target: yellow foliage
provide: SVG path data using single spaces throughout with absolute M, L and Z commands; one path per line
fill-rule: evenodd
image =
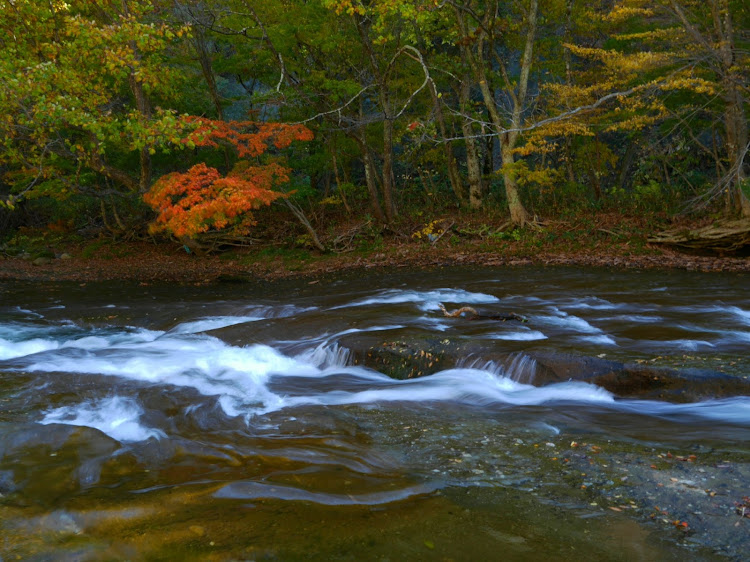
M 624 53 L 616 51 L 566 44 L 566 46 L 574 54 L 581 57 L 601 61 L 607 68 L 620 73 L 642 73 L 647 70 L 659 67 L 670 62 L 676 58 L 675 55 L 669 52 L 662 52 L 644 51 L 633 53 Z
M 439 225 L 444 221 L 441 219 L 437 219 L 425 224 L 419 231 L 412 234 L 412 239 L 419 240 L 425 239 L 432 241 L 444 233 L 444 229 L 439 229 Z
M 648 17 L 653 15 L 654 13 L 653 9 L 644 6 L 646 2 L 637 0 L 635 1 L 625 2 L 614 7 L 612 11 L 603 16 L 603 21 L 611 23 L 622 23 L 634 17 Z
M 337 206 L 342 204 L 342 201 L 340 197 L 336 196 L 328 196 L 330 197 L 323 198 L 320 202 L 321 205 L 326 205 Z
M 592 103 L 601 97 L 616 89 L 617 84 L 613 81 L 604 79 L 590 85 L 562 84 L 558 83 L 545 85 L 544 88 L 550 95 L 550 99 L 557 100 L 559 106 L 572 108 Z
M 673 76 L 665 81 L 658 84 L 659 88 L 666 91 L 671 90 L 677 90 L 681 89 L 688 90 L 701 94 L 712 95 L 719 93 L 716 83 L 698 77 L 690 76 Z
M 619 34 L 615 33 L 611 37 L 618 40 L 627 41 L 636 40 L 640 41 L 661 40 L 671 41 L 683 37 L 685 33 L 684 29 L 679 27 L 664 27 L 643 32 L 627 33 Z

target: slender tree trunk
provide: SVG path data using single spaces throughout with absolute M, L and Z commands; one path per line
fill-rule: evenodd
M 384 148 L 382 177 L 383 187 L 383 198 L 386 216 L 388 223 L 392 222 L 397 212 L 394 200 L 394 184 L 393 161 L 393 120 L 387 116 L 384 121 L 383 142 L 383 150 Z
M 302 209 L 297 205 L 293 203 L 287 198 L 283 198 L 283 200 L 286 205 L 303 226 L 308 233 L 315 248 L 324 253 L 327 251 L 325 247 L 321 242 L 315 230 Z
M 466 200 L 465 192 L 454 153 L 452 143 L 446 140 L 448 138 L 447 129 L 440 99 L 434 83 L 431 78 L 428 78 L 428 85 L 432 100 L 436 119 L 443 139 L 443 149 L 447 167 L 449 179 L 453 191 L 460 204 Z
M 733 175 L 732 179 L 734 206 L 737 212 L 744 217 L 750 217 L 750 202 L 741 189 L 746 177 L 744 160 L 747 154 L 748 142 L 748 122 L 745 110 L 745 101 L 740 89 L 738 72 L 736 68 L 737 62 L 734 32 L 729 0 L 718 0 L 715 10 L 715 30 L 721 41 L 719 47 L 721 54 L 723 76 L 722 83 L 724 91 L 726 107 L 725 114 L 725 124 L 729 165 Z M 712 0 L 715 5 L 717 0 Z
M 343 188 L 342 190 L 341 184 L 337 162 L 337 158 L 334 152 L 332 155 L 332 163 L 337 190 L 337 192 L 341 198 L 342 202 L 347 213 L 350 216 L 352 213 L 345 194 Z
M 224 115 L 215 75 L 212 64 L 212 60 L 208 50 L 207 41 L 201 27 L 194 28 L 194 43 L 201 67 L 204 79 L 208 87 L 209 92 L 218 120 L 223 121 Z M 228 148 L 224 147 L 224 155 L 225 173 L 228 173 L 231 165 L 231 156 Z
M 477 143 L 471 121 L 468 119 L 462 119 L 461 126 L 465 144 L 466 152 L 467 171 L 469 190 L 469 203 L 470 207 L 476 209 L 482 206 L 484 198 L 484 188 L 482 178 L 481 164 L 477 147 Z M 459 93 L 459 101 L 462 113 L 467 114 L 470 110 L 470 87 L 469 76 L 465 76 L 460 86 Z
M 507 202 L 511 217 L 511 221 L 514 225 L 521 226 L 525 225 L 529 220 L 529 216 L 520 199 L 517 182 L 512 170 L 515 159 L 513 152 L 513 148 L 507 140 L 507 134 L 502 137 L 501 155 L 503 167 L 502 173 L 504 181 Z
M 628 173 L 636 154 L 637 150 L 637 145 L 634 141 L 630 141 L 624 157 L 622 161 L 622 165 L 620 170 L 618 182 L 618 188 L 624 191 L 628 177 Z
M 708 55 L 716 59 L 717 70 L 721 77 L 725 104 L 724 117 L 726 147 L 730 173 L 730 191 L 734 211 L 745 217 L 750 217 L 750 202 L 741 189 L 745 174 L 744 159 L 747 153 L 748 139 L 748 123 L 744 102 L 739 83 L 737 53 L 729 0 L 709 0 L 712 15 L 713 33 L 704 34 L 690 20 L 687 14 L 678 0 L 670 0 L 669 4 L 673 13 L 691 38 L 697 45 L 702 45 Z
M 213 69 L 211 57 L 208 51 L 208 47 L 206 39 L 200 27 L 197 26 L 193 28 L 194 38 L 194 43 L 201 67 L 202 72 L 207 85 L 209 92 L 218 120 L 223 121 L 224 119 L 223 110 L 214 72 Z
M 382 174 L 383 192 L 383 202 L 385 210 L 385 215 L 388 223 L 392 222 L 397 212 L 394 200 L 394 194 L 393 151 L 393 122 L 395 117 L 393 112 L 387 80 L 387 74 L 383 73 L 377 60 L 372 42 L 369 35 L 368 25 L 369 20 L 355 15 L 354 22 L 360 36 L 360 40 L 369 60 L 370 68 L 378 83 L 378 94 L 383 116 L 383 170 Z
M 573 154 L 571 137 L 566 135 L 564 149 L 565 165 L 569 183 L 575 183 L 576 179 L 572 163 Z M 573 0 L 566 0 L 566 9 L 565 24 L 563 34 L 564 39 L 566 43 L 571 43 L 572 10 Z M 573 82 L 572 69 L 572 55 L 569 47 L 563 47 L 563 55 L 565 67 L 566 84 L 571 87 Z
M 365 176 L 366 183 L 368 190 L 372 210 L 377 220 L 382 224 L 386 224 L 386 218 L 379 201 L 377 182 L 375 176 L 376 172 L 369 149 L 365 141 L 358 136 L 355 136 L 354 139 L 357 143 L 361 152 Z M 361 135 L 365 136 L 363 130 Z
M 575 172 L 573 166 L 573 155 L 572 142 L 569 136 L 566 136 L 565 140 L 564 151 L 565 166 L 567 175 L 569 183 L 576 183 L 576 177 Z
M 750 201 L 741 189 L 746 180 L 745 167 L 745 160 L 747 156 L 748 144 L 748 126 L 747 117 L 744 110 L 744 101 L 738 86 L 730 76 L 724 82 L 726 108 L 724 117 L 729 169 L 732 176 L 730 183 L 730 189 L 733 211 L 744 217 L 750 217 Z
M 149 101 L 144 91 L 142 82 L 132 73 L 128 77 L 130 87 L 135 99 L 137 108 L 140 114 L 146 119 L 150 118 L 151 114 L 151 109 Z M 140 150 L 139 160 L 140 164 L 139 191 L 142 194 L 147 192 L 151 185 L 152 167 L 151 158 L 149 152 L 149 147 L 145 147 Z

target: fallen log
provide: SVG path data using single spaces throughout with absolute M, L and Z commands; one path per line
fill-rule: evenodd
M 647 239 L 648 243 L 668 245 L 693 250 L 709 251 L 723 253 L 734 253 L 750 245 L 750 219 L 735 220 L 718 222 L 711 225 L 692 229 L 682 227 L 663 231 Z

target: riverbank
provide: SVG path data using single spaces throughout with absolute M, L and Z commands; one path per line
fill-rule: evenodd
M 322 254 L 307 250 L 272 247 L 245 248 L 214 255 L 197 256 L 172 243 L 116 242 L 100 240 L 92 243 L 65 248 L 56 258 L 36 258 L 32 255 L 0 258 L 0 279 L 13 279 L 33 281 L 85 281 L 123 280 L 147 282 L 208 283 L 220 280 L 241 280 L 246 277 L 267 280 L 302 277 L 313 277 L 340 272 L 404 267 L 421 268 L 460 266 L 485 266 L 490 267 L 530 265 L 557 266 L 606 267 L 637 269 L 676 269 L 694 271 L 750 272 L 750 257 L 693 256 L 662 247 L 648 246 L 634 250 L 628 242 L 579 248 L 550 244 L 544 247 L 532 247 L 519 241 L 506 241 L 489 245 L 486 241 L 463 241 L 459 244 L 441 246 L 415 241 L 381 243 L 377 248 L 341 253 Z

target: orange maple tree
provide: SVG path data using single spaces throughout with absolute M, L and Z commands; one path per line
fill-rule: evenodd
M 166 231 L 178 237 L 192 237 L 211 230 L 224 230 L 234 235 L 245 235 L 255 223 L 251 211 L 288 195 L 272 188 L 288 182 L 291 169 L 277 162 L 253 163 L 248 158 L 256 159 L 267 151 L 270 145 L 282 150 L 296 140 L 311 141 L 314 134 L 305 126 L 280 123 L 261 123 L 249 121 L 236 121 L 224 122 L 195 117 L 188 120 L 195 128 L 179 142 L 188 147 L 205 147 L 209 148 L 232 147 L 240 159 L 225 177 L 216 169 L 199 162 L 185 172 L 170 173 L 160 178 L 144 196 L 144 200 L 159 214 L 150 228 L 152 233 Z

